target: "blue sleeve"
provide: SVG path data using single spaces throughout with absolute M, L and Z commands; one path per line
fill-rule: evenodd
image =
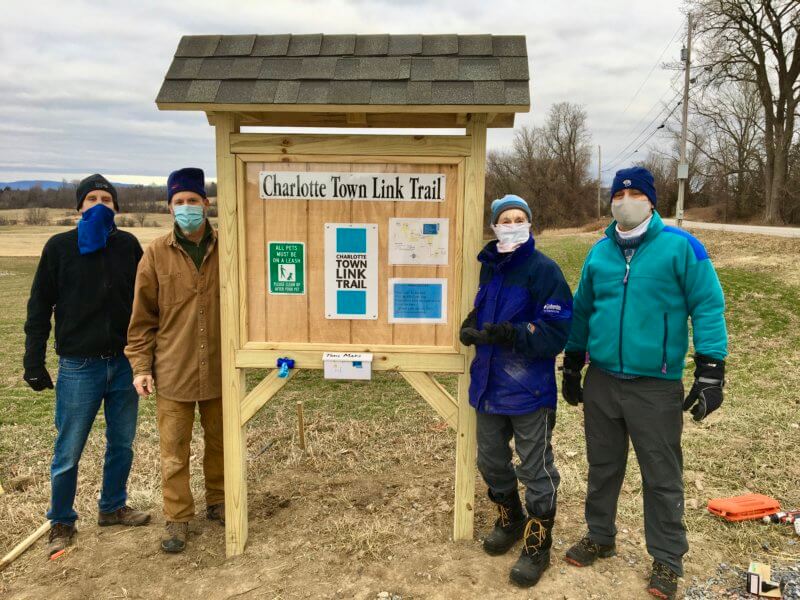
M 516 335 L 514 350 L 524 354 L 530 358 L 554 358 L 562 351 L 569 335 L 572 315 L 572 294 L 560 268 L 554 263 L 550 263 L 543 269 L 541 274 L 531 280 L 529 288 L 532 300 L 536 305 L 536 315 L 533 321 L 513 323 Z
M 569 352 L 586 352 L 588 344 L 589 328 L 589 320 L 591 316 L 594 302 L 594 296 L 589 265 L 592 252 L 591 250 L 583 266 L 580 280 L 574 298 L 572 324 L 571 330 L 565 350 Z
M 693 331 L 693 341 L 695 353 L 722 360 L 728 355 L 727 343 L 728 339 L 724 314 L 725 304 L 723 292 L 716 272 L 710 259 L 699 241 L 695 240 L 696 244 L 690 244 L 691 249 L 687 254 L 684 281 L 684 291 Z

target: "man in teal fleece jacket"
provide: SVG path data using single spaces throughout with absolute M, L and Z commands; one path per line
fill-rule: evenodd
M 688 232 L 664 224 L 655 208 L 657 200 L 652 174 L 642 167 L 618 170 L 611 189 L 613 221 L 604 236 L 589 252 L 574 299 L 572 328 L 565 352 L 562 392 L 566 401 L 574 405 L 583 402 L 589 472 L 585 514 L 589 532 L 567 552 L 566 561 L 582 567 L 615 553 L 617 503 L 626 468 L 629 439 L 633 444 L 642 474 L 646 544 L 654 560 L 648 592 L 660 598 L 674 599 L 688 545 L 683 520 L 684 505 L 681 440 L 683 423 L 682 410 L 690 410 L 699 422 L 721 405 L 727 342 L 723 291 L 704 246 Z M 688 318 L 692 319 L 696 382 L 684 400 L 682 378 L 688 346 Z M 581 389 L 581 370 L 588 361 L 589 367 Z

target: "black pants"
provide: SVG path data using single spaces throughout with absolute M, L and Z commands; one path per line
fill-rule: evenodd
M 645 377 L 627 380 L 618 378 L 590 365 L 584 384 L 584 418 L 589 468 L 585 515 L 591 539 L 600 544 L 613 544 L 617 531 L 615 523 L 618 500 L 626 469 L 630 437 L 641 469 L 646 543 L 649 554 L 682 575 L 682 558 L 688 547 L 683 519 L 684 509 L 681 438 L 683 423 L 683 386 L 681 381 Z
M 502 415 L 477 413 L 478 468 L 491 493 L 492 499 L 502 502 L 510 493 L 517 494 L 518 479 L 526 486 L 525 503 L 528 513 L 533 516 L 549 517 L 555 514 L 557 494 L 560 476 L 555 466 L 551 444 L 552 430 L 555 423 L 555 410 L 548 408 L 542 408 L 534 412 L 523 415 Z M 510 443 L 512 435 L 521 464 L 514 468 Z

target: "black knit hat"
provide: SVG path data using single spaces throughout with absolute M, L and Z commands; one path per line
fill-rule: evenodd
M 105 191 L 111 194 L 113 201 L 114 208 L 118 213 L 119 207 L 117 197 L 117 192 L 113 185 L 100 174 L 94 174 L 82 180 L 78 185 L 76 191 L 77 203 L 76 210 L 80 210 L 83 201 L 90 192 L 97 190 Z

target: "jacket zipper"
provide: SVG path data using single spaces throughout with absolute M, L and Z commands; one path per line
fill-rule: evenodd
M 663 339 L 662 356 L 662 367 L 661 372 L 666 375 L 667 371 L 667 351 L 668 329 L 668 314 L 666 311 L 663 315 L 664 331 Z
M 619 338 L 619 351 L 620 373 L 624 373 L 623 352 L 623 329 L 624 313 L 627 295 L 627 287 L 630 271 L 630 265 L 632 257 L 628 257 L 624 255 L 624 251 L 621 250 L 626 262 L 626 268 L 625 275 L 622 282 L 623 284 L 623 297 L 620 317 Z

